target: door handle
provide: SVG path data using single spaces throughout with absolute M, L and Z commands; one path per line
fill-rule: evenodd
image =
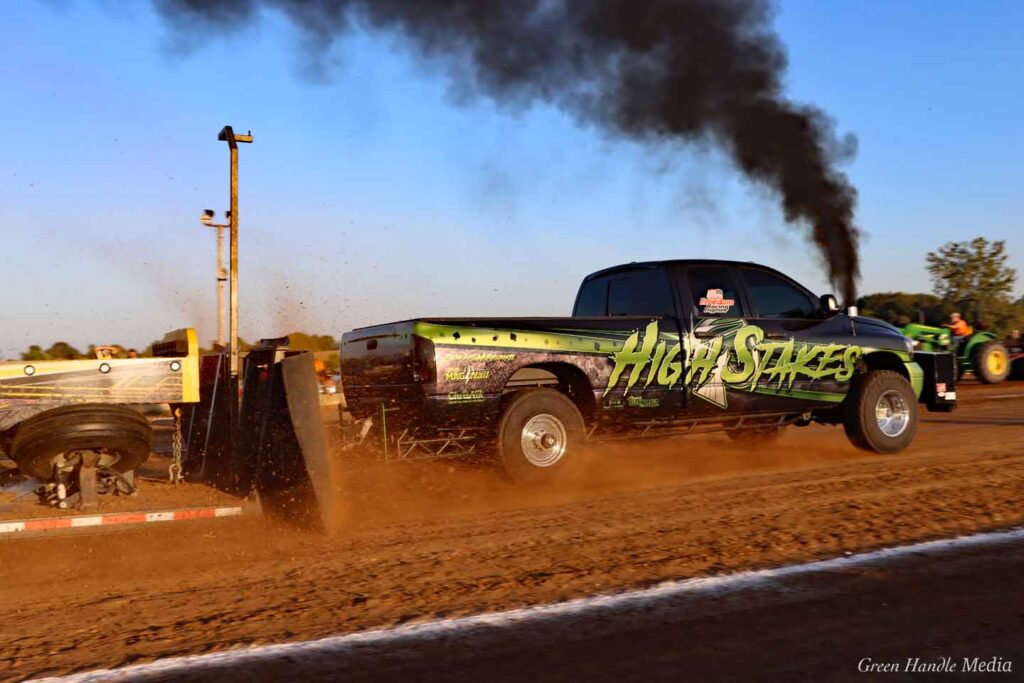
M 765 337 L 769 339 L 784 339 L 788 337 L 785 332 L 781 330 L 764 330 Z

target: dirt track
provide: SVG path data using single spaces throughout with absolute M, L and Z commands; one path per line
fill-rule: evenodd
M 964 405 L 951 416 L 928 415 L 912 450 L 895 457 L 872 456 L 851 449 L 840 430 L 815 427 L 794 431 L 769 450 L 743 453 L 718 436 L 639 444 L 602 454 L 590 479 L 576 491 L 522 494 L 486 471 L 432 466 L 364 473 L 350 482 L 356 491 L 349 509 L 350 532 L 330 541 L 251 520 L 141 530 L 124 534 L 0 543 L 0 648 L 12 666 L 0 676 L 16 679 L 260 643 L 313 638 L 377 626 L 526 605 L 736 569 L 777 565 L 901 543 L 1024 524 L 1024 399 L 996 399 L 1022 390 L 1005 384 L 1000 392 L 964 387 Z
M 661 590 L 648 599 L 636 595 L 614 603 L 591 603 L 567 613 L 523 613 L 502 619 L 446 621 L 447 629 L 401 629 L 375 632 L 357 640 L 331 639 L 282 650 L 249 650 L 177 665 L 167 660 L 153 668 L 143 665 L 131 672 L 131 683 L 195 683 L 239 679 L 253 683 L 299 680 L 306 682 L 431 681 L 437 683 L 465 681 L 550 681 L 612 683 L 625 681 L 934 680 L 1019 680 L 1024 659 L 1024 599 L 1018 584 L 1024 565 L 1024 546 L 1019 537 L 969 548 L 924 550 L 885 559 L 859 555 L 849 564 L 751 582 L 732 582 L 729 589 Z

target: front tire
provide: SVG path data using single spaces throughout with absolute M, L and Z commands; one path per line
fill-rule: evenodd
M 845 403 L 844 428 L 849 439 L 857 448 L 884 454 L 899 453 L 910 444 L 916 433 L 918 422 L 918 408 L 917 399 L 908 380 L 897 372 L 877 370 L 865 373 L 855 380 Z
M 972 350 L 972 365 L 976 376 L 982 383 L 989 384 L 1001 383 L 1006 380 L 1010 373 L 1011 368 L 1008 351 L 1004 345 L 994 340 L 980 344 Z
M 544 485 L 564 481 L 578 475 L 582 468 L 585 437 L 585 425 L 579 410 L 566 396 L 552 389 L 528 389 L 514 393 L 503 413 L 499 426 L 497 443 L 499 459 L 507 475 L 517 483 L 525 485 Z

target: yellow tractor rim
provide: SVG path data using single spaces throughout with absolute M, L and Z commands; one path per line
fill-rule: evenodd
M 994 350 L 989 353 L 986 360 L 986 364 L 989 371 L 998 375 L 1005 371 L 1007 364 L 1007 356 L 1002 350 Z

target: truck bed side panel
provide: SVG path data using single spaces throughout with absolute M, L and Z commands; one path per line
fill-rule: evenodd
M 834 405 L 844 399 L 858 359 L 878 350 L 870 333 L 849 340 L 867 344 L 835 344 L 809 337 L 799 340 L 789 335 L 769 339 L 756 323 L 738 319 L 715 319 L 713 329 L 681 332 L 676 321 L 668 318 L 606 317 L 599 318 L 425 319 L 357 331 L 342 351 L 346 400 L 361 417 L 385 407 L 407 407 L 410 419 L 424 419 L 436 425 L 474 426 L 491 423 L 501 407 L 501 398 L 523 369 L 550 371 L 560 385 L 567 379 L 589 387 L 591 400 L 586 403 L 599 421 L 630 423 L 681 417 L 719 417 L 752 412 L 799 412 L 815 407 Z M 402 358 L 410 358 L 414 338 L 429 340 L 436 366 L 432 381 L 416 384 Z M 352 343 L 367 344 L 373 339 L 379 339 L 372 354 L 353 346 L 354 358 L 344 357 Z M 902 350 L 896 357 L 909 360 L 909 354 Z
M 523 368 L 536 368 L 586 385 L 599 412 L 609 410 L 644 411 L 651 414 L 679 409 L 683 392 L 669 382 L 657 382 L 648 369 L 625 368 L 611 388 L 617 354 L 629 343 L 640 349 L 644 333 L 654 322 L 655 336 L 649 348 L 663 355 L 673 348 L 678 356 L 681 339 L 675 320 L 653 321 L 649 318 L 603 318 L 425 319 L 359 330 L 345 336 L 342 352 L 343 380 L 346 401 L 355 413 L 367 416 L 383 407 L 416 411 L 435 424 L 485 424 L 493 419 L 510 380 Z M 417 406 L 416 384 L 411 381 L 412 373 L 405 363 L 411 356 L 414 336 L 431 341 L 437 368 L 432 382 L 420 385 L 421 406 Z

